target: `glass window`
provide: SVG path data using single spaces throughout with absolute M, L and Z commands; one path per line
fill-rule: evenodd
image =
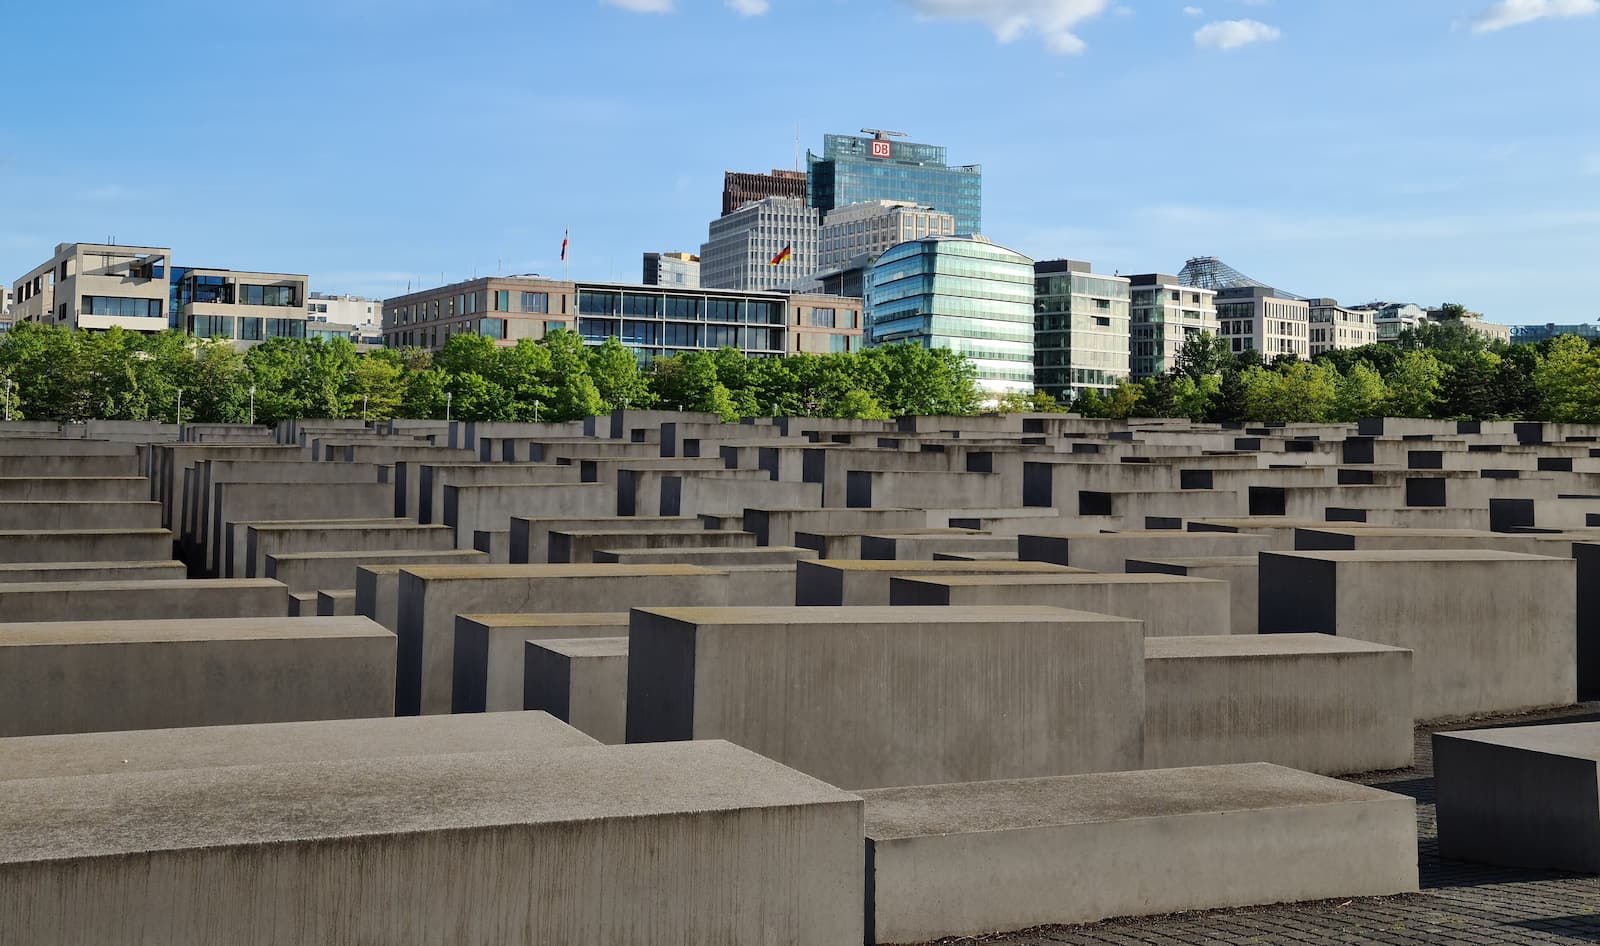
M 83 296 L 80 310 L 80 314 L 87 315 L 151 318 L 165 318 L 166 314 L 163 300 L 97 296 Z
M 478 334 L 484 337 L 498 340 L 505 338 L 505 320 L 492 318 L 479 320 Z
M 263 339 L 262 319 L 258 317 L 244 317 L 238 319 L 238 336 L 241 340 L 258 341 Z
M 265 319 L 266 333 L 268 338 L 285 338 L 302 339 L 306 337 L 306 324 L 303 320 L 291 319 Z
M 510 311 L 510 292 L 506 290 L 498 290 L 494 292 L 494 311 Z
M 523 292 L 521 295 L 522 311 L 526 313 L 537 313 L 541 314 L 548 313 L 548 294 L 541 292 Z

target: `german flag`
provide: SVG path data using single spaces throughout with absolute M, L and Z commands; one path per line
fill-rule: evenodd
M 786 246 L 770 260 L 769 265 L 776 266 L 788 261 L 792 256 L 792 244 Z

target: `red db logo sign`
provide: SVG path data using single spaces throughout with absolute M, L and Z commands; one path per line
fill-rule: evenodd
M 886 140 L 873 140 L 871 143 L 871 156 L 875 158 L 891 158 L 891 143 Z

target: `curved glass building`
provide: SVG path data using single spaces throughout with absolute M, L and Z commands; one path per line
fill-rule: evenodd
M 949 348 L 964 355 L 976 366 L 979 389 L 994 396 L 1009 391 L 1032 393 L 1034 377 L 1034 264 L 1030 258 L 980 238 L 931 237 L 899 244 L 879 257 L 870 271 L 866 294 L 869 346 L 908 341 L 928 347 Z

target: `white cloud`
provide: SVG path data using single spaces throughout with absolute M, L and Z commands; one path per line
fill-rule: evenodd
M 602 3 L 612 5 L 631 12 L 664 14 L 674 12 L 673 0 L 602 0 Z
M 1479 33 L 1492 32 L 1542 19 L 1577 17 L 1600 13 L 1600 0 L 1499 0 L 1472 23 L 1472 30 Z
M 769 10 L 768 0 L 726 0 L 727 6 L 742 16 L 751 17 L 765 15 Z
M 1255 43 L 1274 41 L 1281 37 L 1281 31 L 1277 28 L 1255 20 L 1215 21 L 1202 27 L 1193 34 L 1196 45 L 1224 50 L 1230 50 Z
M 1009 43 L 1030 32 L 1038 32 L 1052 52 L 1071 55 L 1081 53 L 1087 46 L 1073 30 L 1079 24 L 1103 13 L 1112 5 L 1111 0 L 904 0 L 922 15 L 938 18 L 977 19 L 985 23 L 1002 43 Z
M 1182 11 L 1186 16 L 1197 17 L 1204 15 L 1204 11 L 1202 8 L 1194 6 L 1185 6 Z

